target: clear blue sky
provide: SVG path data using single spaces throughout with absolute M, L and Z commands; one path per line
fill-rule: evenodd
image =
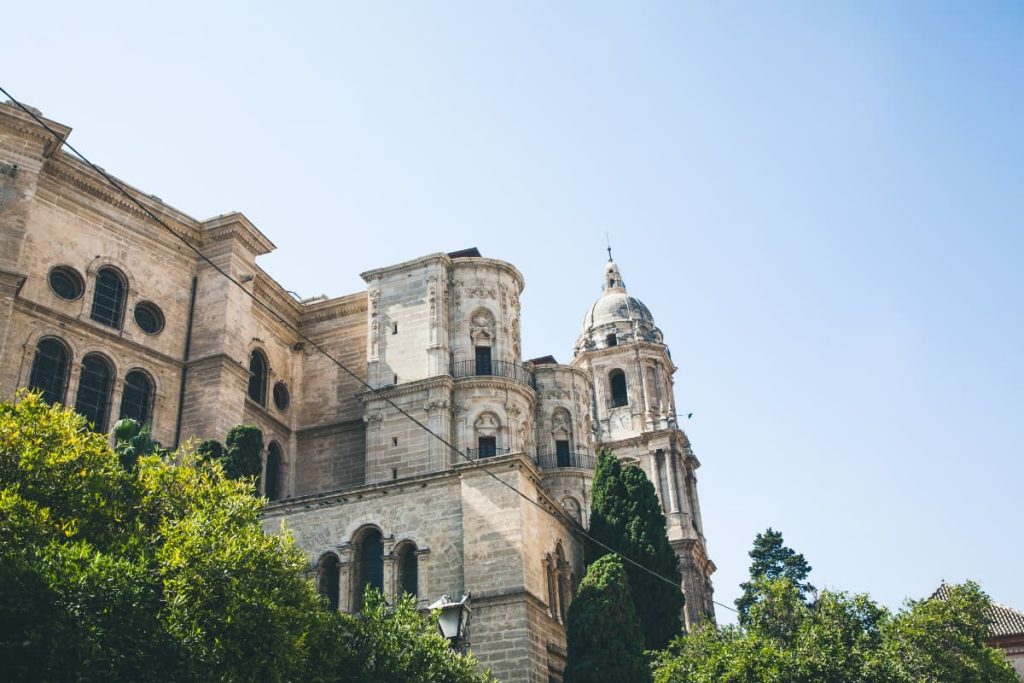
M 279 246 L 261 264 L 290 290 L 338 295 L 363 288 L 358 272 L 427 253 L 475 246 L 524 272 L 524 355 L 568 359 L 584 313 L 599 291 L 607 231 L 629 289 L 648 304 L 674 353 L 679 406 L 694 417 L 685 425 L 701 462 L 700 491 L 718 601 L 731 604 L 745 575 L 753 535 L 772 525 L 814 565 L 814 584 L 870 593 L 890 606 L 928 593 L 942 580 L 978 579 L 996 600 L 1024 609 L 1024 268 L 1024 4 L 991 2 L 701 3 L 394 3 L 15 3 L 5 8 L 0 85 L 75 130 L 70 140 L 106 169 L 198 218 L 240 209 Z

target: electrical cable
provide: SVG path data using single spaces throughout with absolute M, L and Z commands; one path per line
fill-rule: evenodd
M 199 258 L 238 288 L 255 303 L 293 332 L 304 342 L 310 345 L 349 376 L 411 421 L 418 427 L 441 443 L 468 463 L 481 470 L 531 504 L 546 513 L 551 514 L 541 503 L 531 498 L 484 466 L 477 460 L 473 460 L 446 439 L 432 430 L 377 389 L 369 384 L 289 321 L 214 262 L 183 236 L 179 234 L 156 215 L 103 169 L 93 163 L 55 131 L 39 116 L 16 99 L 0 85 L 0 90 L 10 101 L 27 114 L 54 137 L 59 144 L 66 147 L 87 166 L 102 177 L 154 221 L 196 254 Z M 570 527 L 571 531 L 639 569 L 681 590 L 679 583 L 652 570 L 595 538 L 582 528 L 574 529 Z M 711 602 L 736 613 L 733 608 L 716 601 Z

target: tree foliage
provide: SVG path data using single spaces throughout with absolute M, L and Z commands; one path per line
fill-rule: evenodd
M 678 560 L 667 538 L 666 523 L 654 488 L 644 472 L 638 467 L 623 467 L 612 453 L 605 451 L 599 454 L 592 491 L 591 534 L 597 540 L 643 566 L 655 571 L 656 576 L 630 563 L 624 564 L 647 649 L 661 649 L 682 630 L 680 615 L 683 605 L 683 598 Z M 591 557 L 600 557 L 609 551 L 594 544 L 591 548 Z
M 752 600 L 743 624 L 718 628 L 714 623 L 704 623 L 691 634 L 676 639 L 655 661 L 655 683 L 760 683 L 766 681 L 794 683 L 844 682 L 869 683 L 1014 683 L 1018 678 L 1000 651 L 984 645 L 989 599 L 974 582 L 952 588 L 948 602 L 933 599 L 908 603 L 895 615 L 864 596 L 824 590 L 811 605 L 805 601 L 806 564 L 801 556 L 785 554 L 801 559 L 792 575 L 754 576 L 748 584 Z
M 487 680 L 474 672 L 474 662 L 449 654 L 443 640 L 408 605 L 390 616 L 380 607 L 360 620 L 323 609 L 323 603 L 304 574 L 308 562 L 287 535 L 264 535 L 260 522 L 260 503 L 247 482 L 228 479 L 218 462 L 205 462 L 186 452 L 167 457 L 139 454 L 128 469 L 103 436 L 92 432 L 81 417 L 28 393 L 15 403 L 0 403 L 0 680 L 218 681 L 257 680 L 386 681 L 377 652 L 393 652 L 397 643 L 417 653 L 419 667 L 406 663 L 401 680 L 464 683 Z M 119 446 L 142 433 L 123 426 Z
M 618 556 L 609 554 L 602 557 L 590 565 L 569 610 L 567 622 L 567 657 L 564 678 L 565 683 L 640 683 L 651 680 L 648 665 L 643 656 L 644 640 L 622 561 Z
M 755 538 L 753 548 L 749 553 L 752 560 L 750 568 L 750 580 L 741 584 L 744 593 L 735 601 L 741 624 L 746 624 L 750 612 L 763 592 L 759 588 L 759 581 L 786 578 L 797 587 L 803 599 L 815 591 L 814 587 L 806 580 L 812 568 L 803 556 L 783 544 L 782 533 L 769 528 L 763 534 L 759 533 Z

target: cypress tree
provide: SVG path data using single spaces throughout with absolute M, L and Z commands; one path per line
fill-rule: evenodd
M 643 655 L 644 640 L 630 593 L 629 583 L 620 558 L 614 555 L 606 555 L 590 565 L 581 583 L 576 596 L 570 607 L 567 622 L 567 657 L 564 679 L 565 683 L 650 683 L 651 675 Z
M 614 454 L 606 451 L 599 455 L 592 492 L 591 536 L 660 576 L 656 576 L 628 562 L 624 565 L 648 650 L 663 649 L 682 629 L 680 615 L 684 602 L 678 560 L 667 538 L 666 523 L 653 485 L 639 467 L 623 468 Z M 600 557 L 609 551 L 595 544 L 591 549 L 591 557 Z

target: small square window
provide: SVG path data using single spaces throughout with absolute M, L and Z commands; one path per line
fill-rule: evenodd
M 606 336 L 606 346 L 611 347 L 617 346 L 617 335 L 613 333 Z

